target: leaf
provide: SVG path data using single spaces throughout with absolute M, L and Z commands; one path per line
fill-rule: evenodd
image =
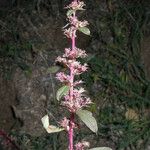
M 93 117 L 91 112 L 87 110 L 78 110 L 76 113 L 79 117 L 86 125 L 89 129 L 95 133 L 97 133 L 98 129 L 97 123 L 94 117 Z
M 75 11 L 76 10 L 69 10 L 68 9 L 67 14 L 68 17 L 72 15 Z
M 64 128 L 60 128 L 53 125 L 51 125 L 45 130 L 49 133 L 53 133 L 60 132 L 64 130 Z
M 48 74 L 49 73 L 55 73 L 61 68 L 57 66 L 53 66 L 47 69 Z
M 78 30 L 83 33 L 87 35 L 90 35 L 90 30 L 86 27 L 80 27 Z
M 52 133 L 59 132 L 64 130 L 64 128 L 60 128 L 52 125 L 49 125 L 49 119 L 48 115 L 45 115 L 41 120 L 44 128 L 45 128 L 48 133 Z
M 127 120 L 131 120 L 138 121 L 139 120 L 139 116 L 134 109 L 128 108 L 125 114 L 125 116 Z
M 62 87 L 57 91 L 56 98 L 58 101 L 62 98 L 61 97 L 67 94 L 69 90 L 69 86 L 64 86 Z
M 49 126 L 49 119 L 48 115 L 45 115 L 41 120 L 44 128 L 47 129 Z
M 111 148 L 107 147 L 95 147 L 97 148 L 88 149 L 91 150 L 113 150 Z

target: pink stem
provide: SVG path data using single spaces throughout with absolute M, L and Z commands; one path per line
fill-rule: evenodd
M 74 112 L 72 112 L 70 116 L 70 121 L 69 136 L 69 150 L 73 150 L 74 149 L 73 142 L 74 130 L 73 130 L 75 122 L 74 124 Z M 70 91 L 70 101 L 73 101 L 73 92 L 74 88 L 73 90 L 74 76 L 74 68 L 72 67 L 70 67 L 70 79 L 71 77 L 70 82 L 71 82 Z M 75 39 L 76 29 L 73 34 L 72 41 L 72 51 L 74 51 L 76 46 L 75 47 L 76 42 Z M 75 18 L 75 14 L 74 12 L 74 16 Z
M 73 137 L 74 135 L 73 130 L 74 126 L 73 128 L 74 124 L 74 113 L 71 113 L 70 122 L 69 135 L 69 150 L 73 150 L 74 149 L 73 146 Z
M 6 143 L 10 143 L 13 148 L 13 149 L 20 150 L 20 149 L 13 141 L 4 131 L 0 130 L 0 136 L 4 137 L 4 139 L 8 142 Z

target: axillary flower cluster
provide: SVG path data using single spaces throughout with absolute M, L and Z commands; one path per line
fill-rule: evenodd
M 76 16 L 76 11 L 79 10 L 84 10 L 83 7 L 84 6 L 85 6 L 84 2 L 78 1 L 73 1 L 70 5 L 65 8 L 68 8 L 70 12 L 67 17 L 68 17 L 70 27 L 69 28 L 64 30 L 64 34 L 69 38 L 71 39 L 72 43 L 72 44 L 71 48 L 65 48 L 65 55 L 64 53 L 62 57 L 57 57 L 56 62 L 58 62 L 64 64 L 67 68 L 68 66 L 69 72 L 70 74 L 68 75 L 63 72 L 60 72 L 56 74 L 56 78 L 61 82 L 70 87 L 69 90 L 69 92 L 66 96 L 65 94 L 64 100 L 62 103 L 62 105 L 68 108 L 70 112 L 74 113 L 75 112 L 79 109 L 86 106 L 91 103 L 91 100 L 89 98 L 85 97 L 83 93 L 86 91 L 82 88 L 75 88 L 80 84 L 84 82 L 80 80 L 79 81 L 75 81 L 75 76 L 78 75 L 82 74 L 83 72 L 87 71 L 88 67 L 86 63 L 85 64 L 81 64 L 77 59 L 79 58 L 83 58 L 87 56 L 85 50 L 82 50 L 76 47 L 76 37 L 77 37 L 76 33 L 79 29 L 84 27 L 88 25 L 88 22 L 86 21 L 79 21 L 77 17 Z

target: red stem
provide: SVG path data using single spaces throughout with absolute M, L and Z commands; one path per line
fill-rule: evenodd
M 73 130 L 75 122 L 74 124 L 74 112 L 72 112 L 70 116 L 69 132 L 69 150 L 73 150 L 74 148 L 73 144 L 74 142 L 73 143 L 74 130 Z M 73 90 L 74 76 L 74 68 L 72 67 L 70 67 L 70 79 L 71 77 L 70 82 L 71 82 L 70 91 L 70 101 L 73 101 L 73 92 L 74 88 Z M 72 51 L 74 51 L 76 46 L 75 47 L 76 43 L 75 37 L 76 33 L 76 29 L 73 33 L 72 40 Z M 73 15 L 75 18 L 75 13 Z
M 0 136 L 4 137 L 4 140 L 8 142 L 6 143 L 10 143 L 13 148 L 17 150 L 21 150 L 20 149 L 13 141 L 4 131 L 0 130 Z
M 69 135 L 69 150 L 73 150 L 74 149 L 73 146 L 73 138 L 74 134 L 73 130 L 74 126 L 74 113 L 71 113 L 70 122 Z

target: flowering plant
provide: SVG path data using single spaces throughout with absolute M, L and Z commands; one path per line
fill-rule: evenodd
M 85 20 L 82 21 L 78 20 L 77 15 L 76 17 L 76 12 L 80 10 L 80 11 L 84 10 L 83 6 L 85 6 L 84 2 L 79 0 L 75 0 L 65 8 L 69 10 L 67 12 L 67 16 L 69 23 L 65 26 L 64 33 L 71 41 L 71 48 L 65 48 L 65 53 L 61 56 L 63 57 L 57 57 L 56 62 L 61 63 L 68 68 L 69 72 L 69 74 L 65 74 L 64 72 L 60 72 L 56 74 L 56 78 L 62 83 L 65 85 L 57 91 L 57 100 L 64 99 L 61 101 L 61 105 L 66 108 L 67 108 L 70 113 L 70 118 L 64 117 L 59 123 L 61 127 L 61 128 L 56 127 L 52 125 L 49 125 L 49 120 L 48 115 L 47 115 L 42 118 L 42 122 L 44 127 L 47 131 L 48 133 L 59 132 L 63 130 L 67 131 L 68 133 L 69 144 L 68 149 L 70 150 L 74 150 L 74 148 L 77 150 L 83 150 L 89 147 L 90 146 L 89 142 L 85 141 L 82 141 L 76 144 L 75 145 L 73 140 L 74 134 L 74 129 L 79 127 L 78 126 L 75 120 L 75 116 L 77 115 L 86 125 L 92 131 L 96 133 L 97 133 L 98 130 L 97 123 L 91 112 L 87 110 L 83 110 L 83 108 L 87 107 L 92 103 L 91 99 L 85 96 L 85 92 L 84 88 L 80 87 L 80 84 L 84 82 L 81 80 L 75 80 L 75 76 L 77 76 L 81 74 L 86 71 L 87 71 L 88 67 L 89 66 L 85 63 L 86 64 L 81 64 L 78 60 L 78 58 L 83 58 L 87 56 L 85 50 L 82 50 L 76 47 L 76 43 L 77 31 L 79 31 L 87 35 L 90 35 L 90 30 L 86 27 L 89 23 Z M 109 148 L 103 147 L 97 147 L 90 150 L 110 150 Z

